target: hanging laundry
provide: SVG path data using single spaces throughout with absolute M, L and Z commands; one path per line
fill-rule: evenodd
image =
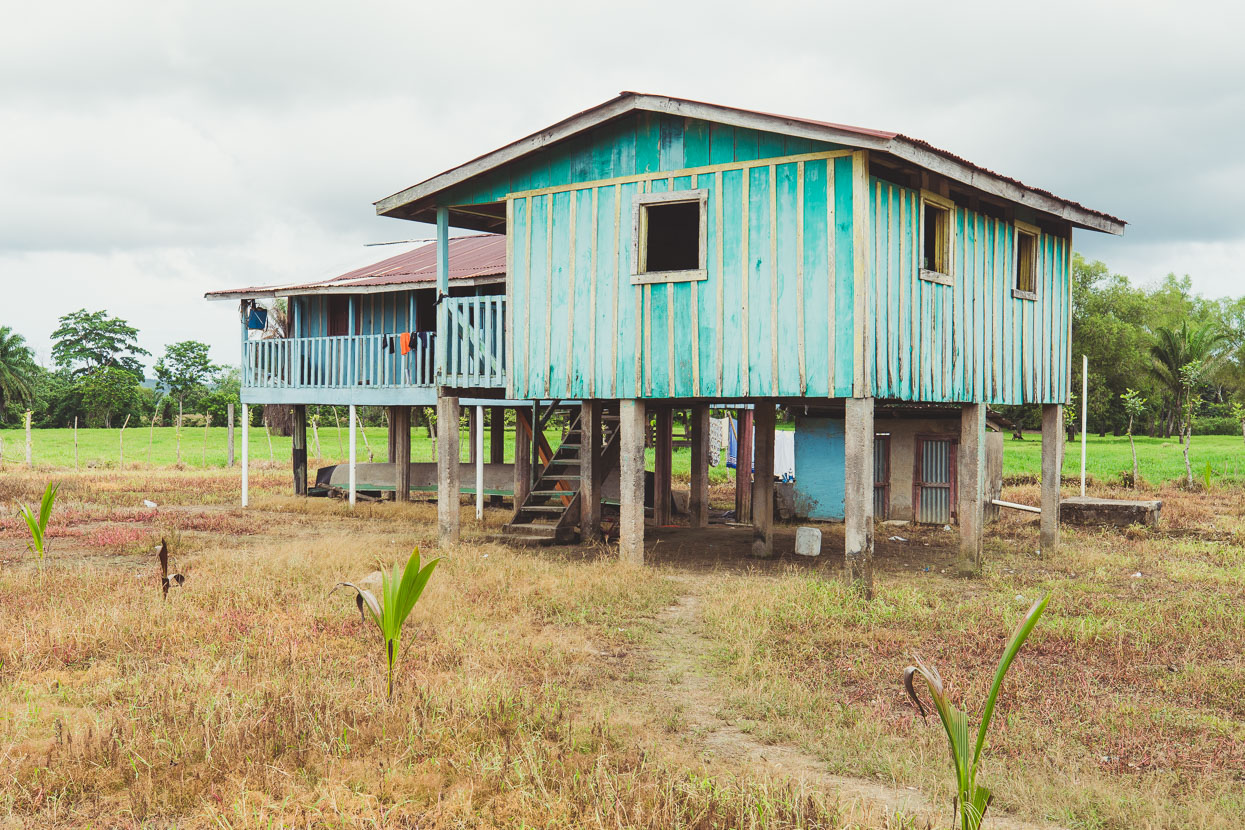
M 252 307 L 247 318 L 247 328 L 251 330 L 266 330 L 268 310 L 261 307 Z
M 402 332 L 400 335 L 400 350 L 402 355 L 408 354 L 411 350 L 411 332 Z

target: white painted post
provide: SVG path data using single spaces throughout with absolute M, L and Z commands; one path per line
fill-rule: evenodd
M 481 404 L 476 406 L 475 421 L 476 427 L 475 431 L 476 487 L 476 519 L 481 520 L 483 515 L 484 494 L 483 496 L 484 484 L 483 438 L 484 434 L 484 408 Z
M 75 471 L 79 470 L 78 451 L 78 417 L 75 415 L 74 422 L 74 461 Z
M 124 453 L 123 444 L 124 430 L 128 424 L 130 417 L 128 413 L 119 433 L 119 468 L 124 469 Z
M 234 404 L 230 403 L 227 406 L 228 431 L 227 433 L 227 466 L 232 467 L 235 461 L 235 430 L 234 423 L 235 419 Z
M 356 447 L 357 443 L 356 432 L 356 408 L 355 404 L 349 404 L 348 409 L 349 433 L 348 452 L 349 486 L 348 497 L 349 504 L 352 509 L 356 502 Z
M 241 500 L 242 507 L 247 507 L 249 503 L 249 406 L 244 401 L 241 406 L 241 451 L 242 455 L 241 466 L 242 495 Z M 180 452 L 180 441 L 179 443 L 179 454 Z
M 29 468 L 33 469 L 32 440 L 31 433 L 31 427 L 32 411 L 28 410 L 25 414 L 25 434 L 26 442 L 25 446 L 26 454 L 26 463 Z
M 1081 404 L 1081 464 L 1080 495 L 1085 498 L 1086 492 L 1086 470 L 1087 450 L 1086 439 L 1088 396 L 1088 360 L 1087 355 L 1083 355 L 1083 392 Z

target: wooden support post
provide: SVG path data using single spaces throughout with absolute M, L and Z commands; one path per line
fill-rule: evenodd
M 233 402 L 227 405 L 227 419 L 228 423 L 227 438 L 227 466 L 230 467 L 234 466 L 235 460 L 235 454 L 234 450 L 235 444 L 235 437 L 234 433 L 235 421 L 235 410 Z
M 515 407 L 516 418 L 513 486 L 514 494 L 514 506 L 516 510 L 525 500 L 532 487 L 532 477 L 533 411 L 525 407 Z
M 620 535 L 619 553 L 621 561 L 635 565 L 644 565 L 644 525 L 645 437 L 647 420 L 644 401 L 628 399 L 620 401 Z
M 772 402 L 757 403 L 754 416 L 755 470 L 753 478 L 752 509 L 753 541 L 751 555 L 760 558 L 773 557 L 774 466 L 776 410 Z
M 602 403 L 598 399 L 582 402 L 580 420 L 581 435 L 580 462 L 581 487 L 580 492 L 580 505 L 581 541 L 596 540 L 600 534 L 601 504 L 601 488 L 603 481 L 602 446 Z
M 473 432 L 471 444 L 472 461 L 475 468 L 475 513 L 477 521 L 483 519 L 484 492 L 483 422 L 484 409 L 482 405 L 476 405 L 472 411 L 472 423 L 475 428 Z
M 242 448 L 241 471 L 241 504 L 245 509 L 249 504 L 249 409 L 248 404 L 244 402 L 241 408 Z M 179 407 L 179 426 L 181 418 L 180 407 Z
M 505 424 L 505 407 L 494 406 L 490 407 L 489 418 L 490 433 L 489 454 L 489 464 L 504 464 Z M 494 495 L 489 498 L 490 506 L 499 508 L 502 504 L 502 495 Z M 516 453 L 518 445 L 518 440 L 516 435 Z
M 397 406 L 390 409 L 390 432 L 394 449 L 392 457 L 395 468 L 395 501 L 405 502 L 410 500 L 411 470 L 410 464 L 411 458 L 411 408 L 407 406 Z
M 437 406 L 438 532 L 438 544 L 443 547 L 457 545 L 460 537 L 460 439 L 459 428 L 461 412 L 459 399 L 455 397 L 439 396 Z
M 348 425 L 349 429 L 348 450 L 348 503 L 352 509 L 356 503 L 357 465 L 357 413 L 355 404 L 348 404 Z
M 967 573 L 980 571 L 982 564 L 984 513 L 984 502 L 986 405 L 981 403 L 964 404 L 961 410 L 961 434 L 956 456 L 957 462 L 958 519 L 960 534 L 961 570 Z
M 1060 540 L 1060 500 L 1063 453 L 1065 437 L 1063 426 L 1064 415 L 1063 406 L 1058 404 L 1043 405 L 1042 420 L 1042 431 L 1040 549 L 1043 556 L 1052 555 L 1058 551 Z
M 394 463 L 397 452 L 397 431 L 395 423 L 396 411 L 399 407 L 390 406 L 386 408 L 387 430 L 387 448 L 386 461 L 390 463 Z
M 673 409 L 669 406 L 663 405 L 656 408 L 654 443 L 654 520 L 655 525 L 660 528 L 671 524 L 672 449 L 673 425 Z
M 739 410 L 737 437 L 736 470 L 736 499 L 735 522 L 748 523 L 752 518 L 752 492 L 753 426 L 754 417 L 753 410 Z
M 691 477 L 689 506 L 691 526 L 697 528 L 708 527 L 709 495 L 710 412 L 708 404 L 696 404 L 691 409 L 690 415 L 691 451 Z
M 874 491 L 874 398 L 848 398 L 845 402 L 845 552 L 846 573 L 850 584 L 864 591 L 866 597 L 872 597 L 873 583 L 872 561 L 874 542 L 873 536 L 874 526 L 873 503 Z
M 306 405 L 298 404 L 292 406 L 292 456 L 293 490 L 295 495 L 306 496 L 308 489 L 307 434 L 307 422 Z

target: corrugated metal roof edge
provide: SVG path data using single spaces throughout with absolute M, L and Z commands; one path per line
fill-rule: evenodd
M 846 136 L 857 136 L 860 140 L 850 145 L 894 153 L 920 166 L 926 166 L 898 148 L 896 143 L 934 155 L 1000 182 L 1102 220 L 1088 223 L 1069 217 L 1064 217 L 1087 228 L 1115 234 L 1122 233 L 1126 221 L 990 170 L 922 140 L 894 132 L 876 130 L 671 97 L 626 91 L 614 98 L 575 114 L 548 127 L 456 166 L 375 202 L 378 215 L 390 215 L 412 202 L 426 199 L 440 191 L 527 154 L 636 109 L 656 111 L 678 111 L 680 107 L 705 108 L 716 111 L 811 126 Z M 670 108 L 650 104 L 659 101 L 669 102 Z M 783 132 L 781 123 L 771 125 L 774 131 Z M 449 179 L 438 187 L 428 187 L 441 179 Z M 1033 206 L 1050 213 L 1047 207 Z M 999 194 L 1014 201 L 1022 200 Z M 968 180 L 971 186 L 982 186 Z

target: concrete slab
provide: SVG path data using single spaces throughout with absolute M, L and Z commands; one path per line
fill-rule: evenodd
M 1156 528 L 1160 517 L 1162 500 L 1126 500 L 1085 497 L 1069 497 L 1060 502 L 1060 520 L 1069 524 L 1125 527 L 1135 524 Z

